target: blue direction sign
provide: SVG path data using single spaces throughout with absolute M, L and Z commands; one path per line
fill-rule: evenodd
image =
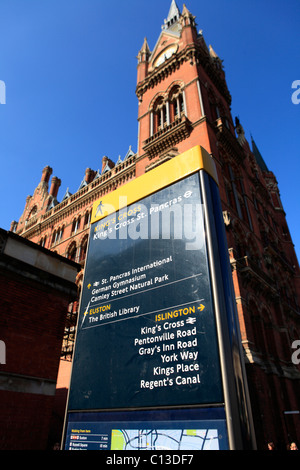
M 251 442 L 251 421 L 248 413 L 247 396 L 240 353 L 233 292 L 215 169 L 212 159 L 204 149 L 195 147 L 111 193 L 94 204 L 77 328 L 76 340 L 64 433 L 64 449 L 153 449 L 176 442 L 182 450 L 195 446 L 199 449 L 212 448 L 242 448 Z

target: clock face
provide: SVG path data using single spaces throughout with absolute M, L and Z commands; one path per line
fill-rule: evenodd
M 172 56 L 177 50 L 178 46 L 176 45 L 172 45 L 164 50 L 155 60 L 154 65 L 154 67 L 158 67 L 160 65 Z

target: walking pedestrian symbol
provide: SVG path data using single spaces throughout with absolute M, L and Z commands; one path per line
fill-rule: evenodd
M 101 215 L 103 214 L 103 210 L 102 201 L 100 201 L 98 206 L 97 207 L 95 216 L 98 216 L 99 214 Z

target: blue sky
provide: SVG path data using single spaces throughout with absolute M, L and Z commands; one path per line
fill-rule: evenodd
M 53 174 L 63 180 L 57 197 L 60 201 L 68 187 L 73 194 L 78 188 L 88 166 L 97 171 L 105 154 L 116 162 L 120 154 L 123 159 L 130 145 L 137 151 L 137 99 L 135 94 L 137 54 L 146 35 L 151 50 L 153 49 L 172 0 L 139 0 L 115 1 L 93 0 L 0 0 L 0 78 L 6 85 L 6 104 L 0 104 L 0 154 L 1 174 L 0 197 L 0 228 L 9 229 L 11 220 L 18 220 L 23 211 L 27 195 L 32 195 L 41 177 L 42 170 L 47 164 L 53 168 Z M 209 2 L 202 0 L 186 0 L 186 6 L 196 17 L 198 29 L 202 29 L 207 45 L 211 44 L 224 63 L 228 86 L 232 96 L 232 114 L 239 117 L 248 139 L 251 133 L 268 167 L 276 175 L 291 234 L 299 257 L 300 250 L 299 205 L 300 152 L 299 143 L 300 121 L 300 105 L 292 104 L 292 82 L 300 79 L 300 0 L 216 0 Z M 177 0 L 178 7 L 182 10 L 183 2 Z

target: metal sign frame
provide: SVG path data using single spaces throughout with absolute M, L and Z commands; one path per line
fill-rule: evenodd
M 256 448 L 246 377 L 243 360 L 233 286 L 218 186 L 218 180 L 214 161 L 207 151 L 200 146 L 196 146 L 114 191 L 94 203 L 92 214 L 90 236 L 86 262 L 86 270 L 83 283 L 84 289 L 86 283 L 91 241 L 92 236 L 97 236 L 96 227 L 101 225 L 102 220 L 106 221 L 106 230 L 109 231 L 109 221 L 116 223 L 114 215 L 138 202 L 194 175 L 198 175 L 202 203 L 203 217 L 212 300 L 215 318 L 217 342 L 219 356 L 226 425 L 228 436 L 228 449 L 252 449 Z M 62 447 L 66 443 L 68 432 L 68 422 L 72 414 L 78 416 L 82 413 L 97 412 L 102 411 L 105 421 L 109 412 L 129 412 L 126 419 L 130 419 L 139 409 L 145 412 L 161 408 L 172 413 L 176 408 L 179 412 L 186 408 L 197 410 L 210 407 L 209 403 L 183 402 L 178 405 L 166 402 L 161 407 L 151 403 L 142 407 L 136 405 L 126 410 L 126 406 L 122 405 L 121 409 L 103 406 L 90 409 L 69 409 L 70 401 L 72 404 L 72 379 L 76 366 L 73 362 L 66 412 Z M 78 322 L 89 313 L 89 309 L 83 303 L 81 293 L 80 312 Z M 74 355 L 78 346 L 78 324 L 77 329 Z M 91 421 L 96 418 L 90 415 Z

